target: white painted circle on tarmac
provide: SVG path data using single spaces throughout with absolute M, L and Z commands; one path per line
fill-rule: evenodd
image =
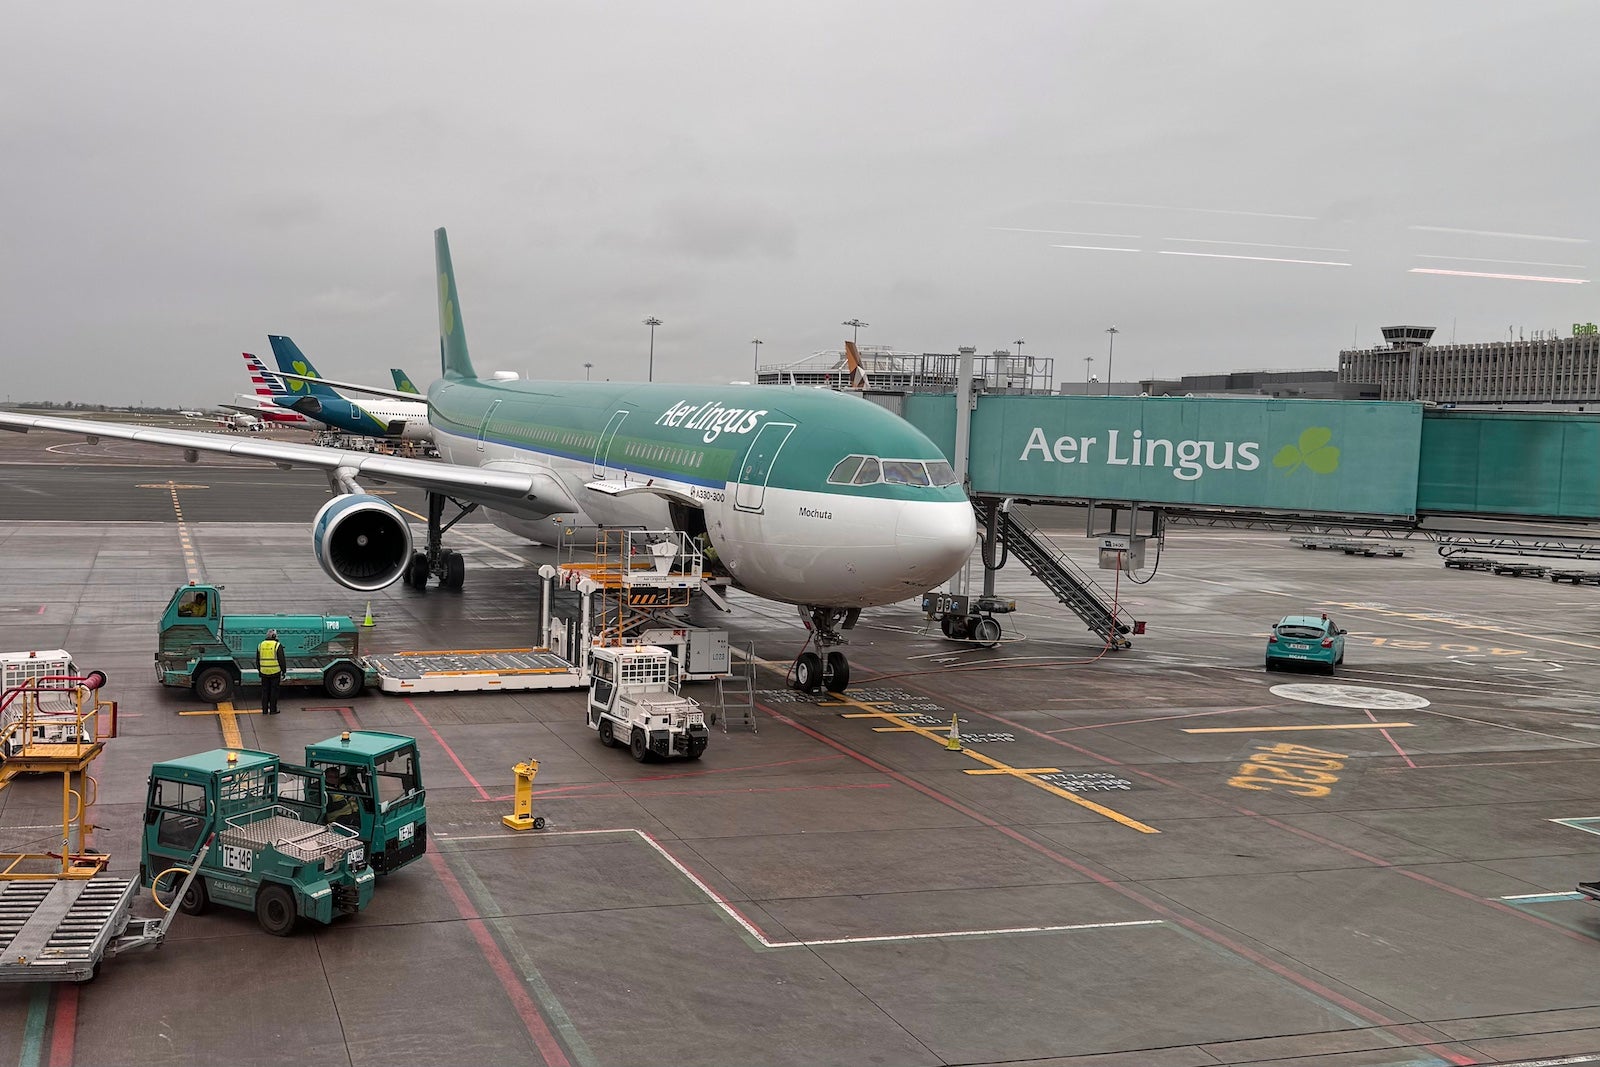
M 1309 683 L 1305 684 L 1287 684 L 1272 686 L 1270 691 L 1273 695 L 1300 702 L 1348 708 L 1398 711 L 1426 708 L 1430 703 L 1426 698 L 1406 692 L 1361 686 L 1325 683 L 1321 684 Z

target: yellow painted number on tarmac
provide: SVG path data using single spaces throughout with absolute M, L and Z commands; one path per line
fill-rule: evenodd
M 1323 797 L 1331 795 L 1331 785 L 1339 781 L 1339 775 L 1330 772 L 1343 770 L 1348 755 L 1295 744 L 1280 743 L 1258 746 L 1250 761 L 1239 766 L 1239 773 L 1227 782 L 1231 787 L 1259 791 L 1277 791 L 1308 798 Z

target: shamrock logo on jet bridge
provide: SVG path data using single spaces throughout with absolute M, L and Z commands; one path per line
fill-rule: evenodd
M 1329 474 L 1338 469 L 1341 451 L 1330 443 L 1333 435 L 1331 429 L 1324 427 L 1310 427 L 1301 432 L 1297 444 L 1288 444 L 1278 451 L 1273 460 L 1274 467 L 1284 469 L 1284 474 L 1292 474 L 1302 466 L 1317 474 Z

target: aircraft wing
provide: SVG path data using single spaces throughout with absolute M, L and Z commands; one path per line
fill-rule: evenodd
M 93 444 L 102 439 L 135 441 L 197 453 L 215 453 L 270 462 L 284 469 L 312 469 L 324 471 L 343 492 L 357 477 L 382 484 L 393 483 L 491 505 L 515 503 L 524 510 L 536 511 L 548 507 L 549 515 L 574 510 L 573 502 L 559 484 L 543 473 L 459 466 L 437 461 L 371 454 L 309 445 L 178 430 L 0 411 L 0 429 L 21 432 L 40 430 L 84 436 Z
M 271 409 L 260 407 L 247 407 L 235 405 L 223 404 L 218 406 L 229 412 L 258 416 L 265 412 L 269 412 Z

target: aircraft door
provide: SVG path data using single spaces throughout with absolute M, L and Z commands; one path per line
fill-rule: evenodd
M 796 426 L 791 423 L 765 423 L 746 452 L 735 486 L 734 503 L 739 510 L 758 511 L 763 508 L 766 488 L 774 461 Z
M 624 410 L 618 410 L 612 415 L 597 442 L 593 470 L 595 477 L 605 479 L 615 472 L 609 463 L 609 457 L 617 431 L 630 412 Z
M 496 398 L 487 410 L 480 424 L 477 448 L 479 452 L 485 451 L 485 442 L 488 426 L 496 411 L 503 401 Z

